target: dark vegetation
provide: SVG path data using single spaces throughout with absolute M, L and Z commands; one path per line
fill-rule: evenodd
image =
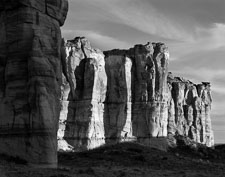
M 202 177 L 207 176 L 205 177 L 225 176 L 225 145 L 219 145 L 212 149 L 199 144 L 196 144 L 182 137 L 177 137 L 177 147 L 169 148 L 167 152 L 162 151 L 135 143 L 130 142 L 104 146 L 96 149 L 83 152 L 60 152 L 58 155 L 59 161 L 59 165 L 58 169 L 34 169 L 26 165 L 23 160 L 16 158 L 12 158 L 1 155 L 0 168 L 5 174 L 5 176 L 16 177 L 20 174 L 19 177 L 27 176 L 38 177 L 73 177 L 78 176 L 87 177 L 91 176 L 100 177 L 102 176 L 107 177 L 129 177 L 134 176 L 138 177 L 145 176 L 153 177 L 170 176 L 175 176 L 187 177 L 191 176 Z

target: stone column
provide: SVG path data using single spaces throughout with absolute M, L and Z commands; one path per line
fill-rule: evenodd
M 108 143 L 116 142 L 125 141 L 129 140 L 132 136 L 131 108 L 132 107 L 131 88 L 131 82 L 132 78 L 131 74 L 132 64 L 132 60 L 121 50 L 116 50 L 112 51 L 106 52 L 105 63 L 106 61 L 106 72 L 108 80 L 107 89 L 107 95 L 106 99 L 104 119 L 105 133 L 105 137 Z
M 171 134 L 178 134 L 190 138 L 196 142 L 206 145 L 210 147 L 214 145 L 213 133 L 211 123 L 211 118 L 210 116 L 212 99 L 211 96 L 210 83 L 204 82 L 201 84 L 195 84 L 190 81 L 180 77 L 175 77 L 169 76 L 168 80 L 170 86 L 173 86 L 170 90 L 172 98 L 175 104 L 174 111 L 175 109 L 175 129 L 172 119 L 171 114 L 169 114 L 169 124 L 168 128 Z M 169 112 L 173 111 L 169 109 Z
M 167 136 L 168 112 L 168 102 L 167 104 L 168 96 L 167 76 L 168 72 L 168 63 L 169 55 L 167 47 L 161 43 L 149 43 L 145 45 L 136 45 L 134 49 L 135 62 L 134 75 L 134 91 L 133 116 L 134 134 L 140 139 L 147 139 L 150 137 L 163 137 Z
M 1 32 L 0 49 L 0 128 L 0 153 L 4 153 L 13 156 L 17 156 L 28 161 L 28 163 L 53 167 L 57 167 L 57 137 L 56 137 L 60 107 L 59 101 L 60 97 L 61 73 L 61 56 L 60 52 L 61 42 L 61 37 L 60 26 L 62 26 L 65 20 L 68 8 L 68 4 L 67 0 L 19 0 L 15 1 L 9 0 L 2 0 L 0 3 L 0 28 Z
M 106 95 L 107 79 L 105 69 L 105 65 L 104 54 L 100 50 L 92 48 L 89 41 L 83 37 L 78 37 L 70 41 L 70 47 L 72 47 L 72 51 L 70 54 L 68 62 L 68 68 L 72 68 L 69 74 L 70 92 L 68 110 L 67 118 L 66 123 L 65 135 L 64 139 L 77 150 L 82 150 L 91 149 L 99 146 L 105 143 L 104 132 L 103 116 L 104 112 L 104 103 Z

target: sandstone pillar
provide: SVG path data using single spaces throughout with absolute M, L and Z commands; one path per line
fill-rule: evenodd
M 19 0 L 15 1 L 9 0 L 2 0 L 0 3 L 0 28 L 1 32 L 0 49 L 0 138 L 0 153 L 4 153 L 13 156 L 17 156 L 26 160 L 32 164 L 54 167 L 57 165 L 57 139 L 56 134 L 58 126 L 60 90 L 61 80 L 61 56 L 60 52 L 61 38 L 60 26 L 64 24 L 68 8 L 68 4 L 67 0 Z
M 90 149 L 97 147 L 105 143 L 104 132 L 103 116 L 104 112 L 104 104 L 106 93 L 107 79 L 105 69 L 105 64 L 104 55 L 101 51 L 97 49 L 93 49 L 87 39 L 82 37 L 78 37 L 73 41 L 71 41 L 70 47 L 72 47 L 72 51 L 70 55 L 70 59 L 68 63 L 68 68 L 71 68 L 70 74 L 75 76 L 70 76 L 69 84 L 70 82 L 70 92 L 68 110 L 66 125 L 65 136 L 65 140 L 77 150 L 81 150 Z
M 107 94 L 105 108 L 104 116 L 105 136 L 108 143 L 115 142 L 126 141 L 132 138 L 132 129 L 131 114 L 132 102 L 131 84 L 132 78 L 131 73 L 132 65 L 132 61 L 125 53 L 123 54 L 118 50 L 106 52 L 105 63 L 106 61 L 106 72 L 108 80 L 107 89 Z
M 174 134 L 178 134 L 190 138 L 196 142 L 206 145 L 210 147 L 214 145 L 213 134 L 211 123 L 211 119 L 210 115 L 211 109 L 211 104 L 212 100 L 211 96 L 210 83 L 204 82 L 201 84 L 193 84 L 192 82 L 179 77 L 174 77 L 174 79 L 171 75 L 168 77 L 168 81 L 171 88 L 170 90 L 172 98 L 172 100 L 175 104 L 174 111 L 175 109 L 175 125 L 170 121 L 174 119 L 173 118 L 172 114 L 169 114 L 168 121 L 169 119 L 168 129 L 170 133 Z M 169 112 L 173 111 L 169 109 Z
M 146 45 L 136 45 L 134 49 L 135 51 L 134 88 L 133 118 L 134 134 L 140 139 L 145 139 L 150 137 L 154 137 L 167 136 L 168 112 L 168 107 L 167 102 L 168 98 L 167 89 L 168 91 L 167 83 L 168 63 L 169 55 L 167 47 L 161 43 L 149 43 Z

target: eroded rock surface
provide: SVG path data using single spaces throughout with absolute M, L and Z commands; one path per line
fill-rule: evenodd
M 150 137 L 167 136 L 167 113 L 168 115 L 167 106 L 167 84 L 168 62 L 169 55 L 167 47 L 161 43 L 149 43 L 145 45 L 136 45 L 132 48 L 128 50 L 114 50 L 105 52 L 107 55 L 106 60 L 109 64 L 108 68 L 110 68 L 111 70 L 110 76 L 117 75 L 121 72 L 117 70 L 124 66 L 118 63 L 117 65 L 113 64 L 118 60 L 122 63 L 126 64 L 127 60 L 132 64 L 128 65 L 131 66 L 126 72 L 122 72 L 121 76 L 112 78 L 108 77 L 110 85 L 107 86 L 112 89 L 107 92 L 113 96 L 110 96 L 114 99 L 115 104 L 117 99 L 121 103 L 129 103 L 125 110 L 122 105 L 117 104 L 119 114 L 111 108 L 111 113 L 105 120 L 113 122 L 113 120 L 118 122 L 122 120 L 123 123 L 116 127 L 120 129 L 127 123 L 131 129 L 126 133 L 131 137 L 136 137 L 140 142 L 150 143 L 149 139 Z M 124 87 L 123 97 L 116 94 L 123 89 Z M 127 87 L 126 79 L 130 81 L 130 85 Z M 106 100 L 107 105 L 111 104 L 111 100 Z M 121 113 L 122 117 L 115 117 Z M 130 114 L 124 114 L 128 110 Z M 115 124 L 110 126 L 114 128 Z M 116 66 L 116 69 L 112 69 Z
M 107 88 L 104 116 L 105 137 L 108 143 L 116 141 L 117 142 L 127 140 L 131 138 L 133 134 L 132 131 L 131 113 L 132 105 L 131 81 L 132 77 L 131 76 L 132 62 L 129 56 L 119 55 L 114 50 L 113 54 L 107 53 L 105 59 L 106 64 L 105 69 L 106 67 L 107 81 L 108 79 Z
M 80 150 L 89 149 L 100 146 L 105 143 L 103 114 L 104 112 L 104 104 L 106 93 L 107 82 L 107 78 L 105 70 L 105 65 L 104 54 L 100 50 L 92 48 L 89 41 L 83 37 L 78 37 L 73 40 L 67 42 L 66 46 L 67 54 L 67 68 L 68 74 L 67 76 L 70 89 L 69 95 L 67 101 L 63 101 L 62 102 L 64 106 L 67 102 L 68 106 L 65 106 L 61 113 L 62 113 L 67 107 L 68 111 L 65 124 L 64 137 L 63 137 L 69 144 L 73 146 L 75 150 Z M 65 115 L 60 119 L 63 120 Z
M 214 146 L 214 140 L 212 128 L 211 123 L 211 119 L 210 115 L 211 109 L 212 98 L 211 94 L 210 83 L 204 82 L 201 84 L 193 84 L 192 82 L 179 77 L 174 77 L 170 74 L 168 78 L 168 83 L 170 88 L 170 92 L 169 111 L 170 113 L 168 118 L 169 120 L 168 133 L 175 134 L 175 133 L 189 137 L 195 141 L 199 143 L 205 144 L 208 146 Z
M 66 76 L 69 83 L 66 88 L 70 85 L 70 91 L 69 96 L 66 96 L 67 101 L 62 101 L 68 104 L 61 112 L 65 118 L 65 111 L 69 110 L 65 120 L 66 126 L 64 137 L 70 145 L 74 146 L 75 150 L 90 149 L 101 145 L 105 143 L 112 143 L 137 139 L 141 143 L 151 145 L 153 138 L 172 136 L 177 135 L 186 136 L 197 142 L 211 146 L 213 145 L 213 136 L 210 117 L 211 101 L 210 84 L 205 82 L 198 85 L 179 77 L 173 77 L 171 73 L 168 74 L 169 53 L 166 45 L 162 43 L 148 43 L 144 45 L 139 44 L 127 50 L 122 50 L 116 49 L 109 51 L 105 51 L 104 55 L 98 50 L 93 49 L 87 39 L 79 37 L 67 42 L 67 68 L 69 75 Z
M 0 4 L 0 88 L 0 152 L 14 156 L 17 156 L 28 161 L 29 163 L 47 165 L 54 167 L 57 163 L 57 141 L 56 134 L 58 126 L 58 121 L 60 110 L 60 102 L 61 68 L 61 35 L 60 26 L 62 26 L 65 20 L 68 8 L 68 4 L 67 0 L 19 0 L 15 1 L 9 0 L 2 0 Z

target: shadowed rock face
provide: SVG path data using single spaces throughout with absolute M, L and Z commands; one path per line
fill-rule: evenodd
M 106 64 L 107 84 L 107 88 L 105 106 L 104 116 L 105 136 L 107 143 L 116 142 L 126 140 L 132 138 L 132 124 L 131 120 L 132 106 L 132 95 L 131 90 L 132 84 L 131 86 L 132 75 L 131 71 L 132 67 L 132 61 L 130 56 L 122 55 L 116 56 L 118 55 L 109 55 L 107 52 L 105 59 Z
M 64 138 L 77 150 L 93 148 L 105 143 L 112 143 L 137 139 L 139 142 L 150 145 L 151 143 L 150 137 L 165 137 L 170 134 L 175 135 L 177 134 L 189 137 L 197 142 L 211 146 L 213 145 L 213 134 L 211 129 L 210 114 L 211 103 L 210 84 L 204 83 L 197 85 L 178 77 L 173 77 L 172 74 L 168 74 L 168 65 L 169 55 L 168 48 L 162 43 L 148 43 L 145 45 L 136 45 L 132 48 L 127 50 L 121 50 L 117 49 L 109 51 L 105 51 L 104 55 L 98 50 L 93 49 L 87 39 L 79 37 L 67 42 L 66 50 L 69 51 L 67 57 L 67 68 L 69 75 L 67 76 L 70 87 L 69 101 L 61 101 L 70 106 L 64 108 L 61 113 L 68 111 L 68 115 L 64 114 L 64 128 L 61 132 L 65 132 Z M 63 135 L 60 139 L 63 140 Z
M 61 53 L 60 49 L 61 43 L 61 37 L 60 26 L 64 24 L 68 8 L 68 4 L 67 0 L 1 0 L 0 5 L 0 90 L 0 153 L 5 153 L 14 156 L 18 156 L 26 160 L 30 163 L 48 165 L 54 167 L 57 163 L 57 143 L 56 138 L 57 126 L 60 110 L 60 102 L 61 68 Z

